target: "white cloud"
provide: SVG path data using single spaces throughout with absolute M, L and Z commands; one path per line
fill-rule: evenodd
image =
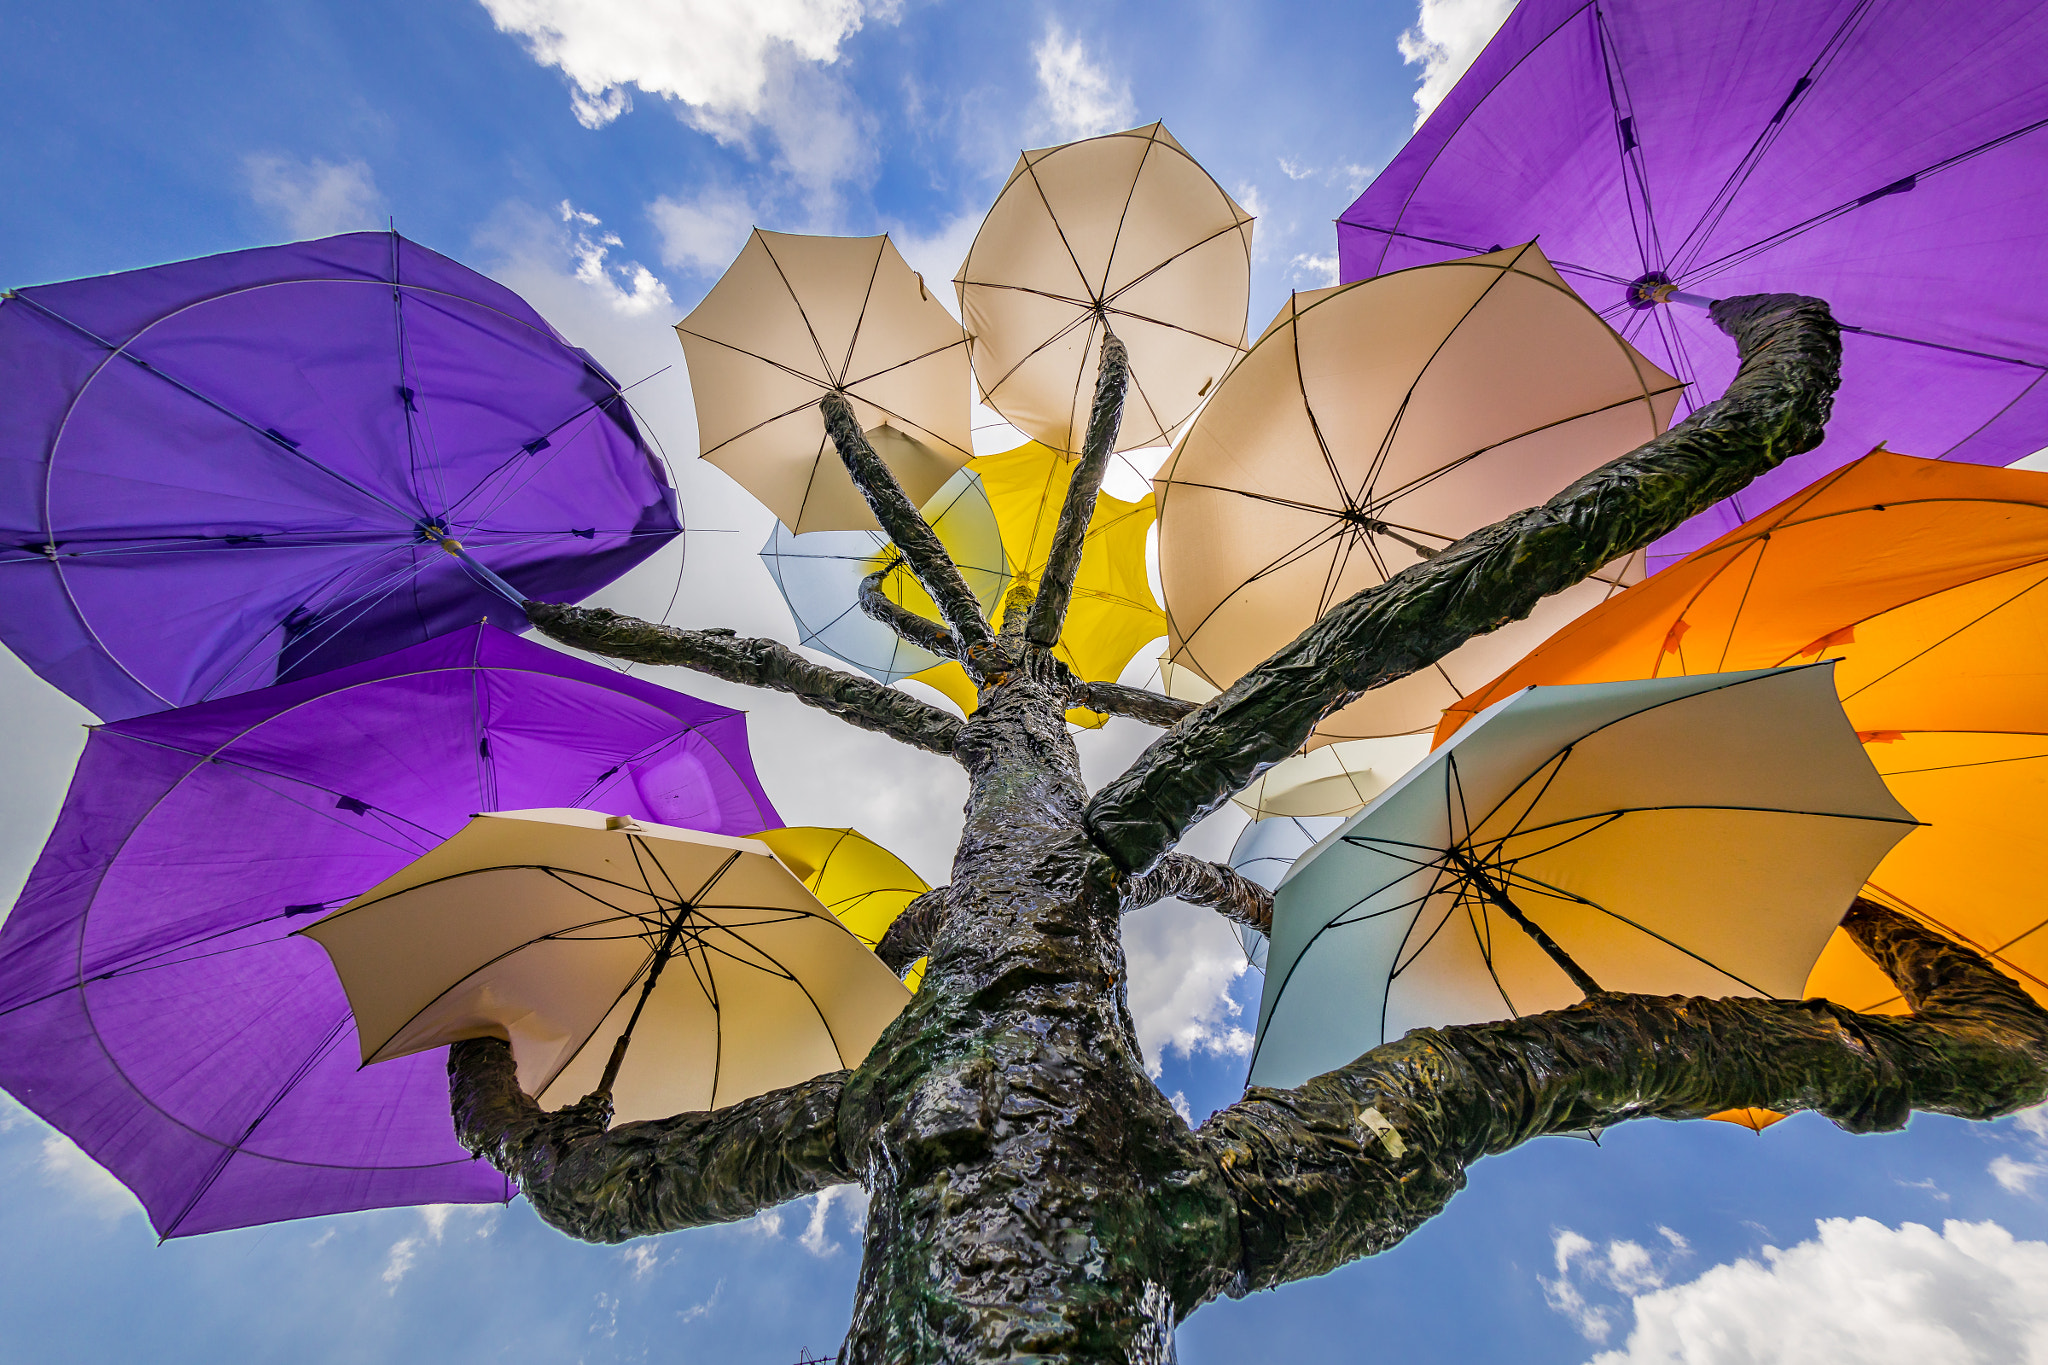
M 45 1134 L 40 1145 L 37 1168 L 44 1184 L 68 1195 L 94 1217 L 113 1222 L 143 1210 L 137 1198 L 111 1174 L 62 1134 L 52 1131 Z
M 1058 23 L 1049 23 L 1043 39 L 1033 50 L 1040 93 L 1042 119 L 1063 140 L 1074 140 L 1123 129 L 1136 123 L 1135 109 L 1127 84 L 1090 59 L 1079 38 L 1069 36 Z
M 393 1293 L 417 1262 L 422 1251 L 430 1245 L 440 1245 L 453 1217 L 460 1215 L 471 1222 L 473 1236 L 486 1239 L 494 1229 L 499 1206 L 440 1204 L 417 1207 L 423 1228 L 393 1243 L 389 1250 L 381 1278 L 388 1287 L 387 1292 Z
M 563 200 L 557 211 L 569 234 L 569 252 L 574 262 L 574 277 L 616 313 L 630 317 L 677 311 L 665 284 L 644 266 L 631 260 L 611 261 L 611 251 L 624 246 L 617 234 L 602 230 L 601 220 Z
M 1941 1232 L 1912 1222 L 1895 1229 L 1864 1218 L 1820 1220 L 1816 1239 L 1712 1268 L 1691 1283 L 1654 1290 L 1634 1298 L 1635 1325 L 1624 1347 L 1597 1355 L 1591 1365 L 1923 1365 L 2001 1365 L 2048 1362 L 2048 1243 L 2019 1241 L 1997 1224 L 1948 1221 Z
M 721 121 L 760 116 L 766 99 L 775 57 L 786 55 L 815 64 L 835 62 L 842 42 L 862 26 L 862 0 L 524 0 L 481 0 L 499 30 L 522 37 L 536 62 L 559 68 L 573 85 L 572 106 L 578 120 L 591 129 L 603 127 L 631 107 L 629 87 L 681 102 L 693 113 Z M 893 8 L 870 5 L 868 11 L 881 20 L 893 17 Z
M 1514 0 L 1420 0 L 1417 24 L 1401 34 L 1397 45 L 1405 63 L 1422 66 L 1422 75 L 1414 99 L 1417 108 L 1416 127 L 1422 123 L 1448 93 L 1504 21 L 1514 5 Z
M 2025 1143 L 2040 1160 L 2028 1160 L 2004 1154 L 1995 1157 L 1988 1165 L 1988 1171 L 2003 1188 L 2015 1194 L 2030 1194 L 2033 1182 L 2048 1173 L 2048 1103 L 2014 1114 L 2010 1131 L 2016 1131 Z
M 812 1197 L 812 1208 L 806 1228 L 798 1237 L 799 1244 L 814 1257 L 828 1257 L 839 1251 L 840 1245 L 829 1236 L 829 1221 L 833 1207 L 840 1207 L 850 1235 L 857 1237 L 865 1230 L 868 1205 L 868 1194 L 858 1185 L 829 1186 Z
M 1247 968 L 1245 957 L 1227 922 L 1210 910 L 1167 900 L 1124 916 L 1122 928 L 1129 978 L 1128 1001 L 1149 1072 L 1157 1078 L 1164 1054 L 1171 1049 L 1184 1055 L 1249 1056 L 1253 1036 L 1243 1027 L 1242 1008 L 1229 994 L 1229 987 Z
M 310 238 L 386 226 L 384 203 L 368 164 L 358 159 L 335 163 L 318 158 L 300 161 L 266 153 L 246 155 L 242 164 L 251 199 L 295 238 Z
M 1290 261 L 1289 270 L 1294 283 L 1310 288 L 1323 288 L 1337 283 L 1339 263 L 1335 252 L 1321 254 L 1311 253 L 1298 254 Z
M 1604 1342 L 1612 1332 L 1618 1310 L 1615 1304 L 1594 1302 L 1592 1295 L 1633 1295 L 1663 1287 L 1671 1264 L 1685 1256 L 1689 1248 L 1686 1239 L 1670 1228 L 1657 1229 L 1667 1246 L 1656 1250 L 1629 1239 L 1610 1240 L 1603 1248 L 1573 1229 L 1561 1229 L 1554 1234 L 1553 1253 L 1556 1279 L 1538 1277 L 1550 1307 L 1572 1319 L 1579 1332 L 1590 1341 Z
M 647 212 L 661 238 L 660 260 L 669 267 L 713 276 L 723 271 L 741 251 L 755 222 L 755 213 L 745 198 L 735 193 L 713 189 L 689 198 L 660 197 L 648 205 Z

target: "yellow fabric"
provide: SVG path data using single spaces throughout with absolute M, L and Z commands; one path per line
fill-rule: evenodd
M 1878 451 L 1833 474 L 1577 620 L 1501 676 L 1445 713 L 1439 743 L 1482 708 L 1527 686 L 1743 669 L 1833 658 L 1843 705 L 1868 754 L 1901 802 L 1922 822 L 1873 872 L 1865 893 L 1983 950 L 2048 1004 L 2048 916 L 2040 904 L 2037 871 L 2048 848 L 2048 563 L 2048 474 L 1938 462 Z M 1806 991 L 1860 1009 L 1903 1010 L 1892 984 L 1837 930 L 1806 983 Z
M 789 827 L 761 832 L 750 837 L 763 842 L 843 924 L 871 949 L 878 945 L 884 933 L 914 898 L 932 888 L 895 855 L 852 828 Z

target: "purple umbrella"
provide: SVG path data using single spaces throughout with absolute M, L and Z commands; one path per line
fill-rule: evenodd
M 1734 350 L 1698 309 L 1630 303 L 1630 285 L 1644 280 L 1708 298 L 1782 290 L 1826 297 L 1846 327 L 1843 378 L 1827 440 L 1656 544 L 1652 562 L 1667 562 L 1880 443 L 1911 454 L 2004 465 L 2048 443 L 2048 316 L 2039 299 L 2048 264 L 2048 219 L 2040 200 L 2048 164 L 2048 11 L 2036 0 L 1957 5 L 1900 0 L 1524 0 L 1449 96 L 1338 223 L 1343 279 L 1350 280 L 1535 238 L 1572 284 L 1659 365 L 1694 385 L 1679 415 L 1719 395 L 1735 369 Z
M 0 638 L 47 680 L 107 719 L 198 702 L 362 661 L 482 619 L 524 630 L 524 615 L 487 581 L 493 571 L 526 597 L 581 598 L 640 562 L 681 529 L 674 496 L 611 377 L 509 290 L 394 233 L 363 232 L 11 292 L 0 310 L 0 592 L 8 603 Z
M 377 660 L 280 686 L 94 729 L 56 826 L 0 938 L 0 1085 L 73 1139 L 138 1195 L 165 1238 L 367 1207 L 509 1199 L 508 1183 L 457 1146 L 448 1110 L 444 1050 L 362 1068 L 348 1004 L 324 951 L 293 932 L 404 866 L 485 810 L 577 806 L 726 835 L 781 825 L 752 769 L 742 714 L 574 659 L 487 626 L 473 626 Z

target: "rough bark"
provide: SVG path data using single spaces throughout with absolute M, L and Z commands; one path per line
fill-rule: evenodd
M 946 910 L 946 898 L 949 888 L 943 886 L 932 889 L 913 899 L 890 925 L 875 948 L 877 956 L 900 977 L 920 958 L 928 954 Z
M 1210 908 L 1232 921 L 1270 935 L 1272 923 L 1273 893 L 1227 866 L 1171 852 L 1160 859 L 1149 872 L 1129 880 L 1124 897 L 1125 910 L 1134 910 L 1171 897 Z
M 1297 638 L 1168 732 L 1091 801 L 1086 821 L 1092 837 L 1127 871 L 1142 872 L 1197 821 L 1302 745 L 1318 720 L 1369 690 L 1427 666 L 1470 638 L 1527 615 L 1541 598 L 1582 580 L 1600 566 L 1642 547 L 1790 456 L 1819 445 L 1839 377 L 1840 331 L 1822 301 L 1788 294 L 1723 299 L 1711 309 L 1715 322 L 1735 339 L 1742 364 L 1724 396 L 1656 439 L 1581 478 L 1546 503 L 1504 519 L 1340 603 Z
M 1072 473 L 1026 631 L 1027 641 L 1038 648 L 1051 649 L 1060 638 L 1098 494 L 1115 442 L 1130 371 L 1126 347 L 1108 329 L 1105 320 L 1098 369 L 1098 379 L 1080 461 Z
M 657 625 L 606 610 L 530 601 L 523 605 L 531 622 L 553 640 L 594 653 L 636 662 L 682 666 L 726 680 L 790 693 L 800 700 L 860 727 L 950 757 L 963 723 L 942 710 L 866 678 L 813 663 L 774 640 L 738 637 L 729 631 L 695 631 Z
M 960 651 L 957 641 L 946 628 L 890 599 L 882 589 L 882 582 L 893 569 L 892 565 L 862 578 L 857 602 L 864 614 L 888 627 L 901 639 L 940 657 L 958 659 Z
M 1074 699 L 1081 704 L 1112 715 L 1122 716 L 1163 728 L 1172 726 L 1197 709 L 1196 703 L 1161 695 L 1145 689 L 1113 683 L 1083 681 L 1074 689 Z

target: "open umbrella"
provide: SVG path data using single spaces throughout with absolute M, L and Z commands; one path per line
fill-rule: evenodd
M 930 885 L 898 857 L 856 830 L 824 827 L 791 827 L 765 831 L 752 837 L 766 843 L 787 868 L 869 949 L 877 947 L 890 925 L 916 897 L 930 890 Z M 924 960 L 920 957 L 902 977 L 909 990 L 916 991 L 922 980 Z
M 1291 1087 L 1416 1026 L 1482 1021 L 1562 1007 L 1597 989 L 1668 994 L 1794 996 L 1866 874 L 1914 823 L 1873 770 L 1837 702 L 1828 665 L 1788 669 L 1525 690 L 1500 703 L 1301 858 L 1280 886 L 1250 1083 Z
M 916 505 L 925 503 L 971 455 L 966 336 L 886 236 L 859 238 L 792 235 L 755 230 L 738 257 L 677 330 L 688 363 L 702 454 L 776 514 L 792 533 L 877 528 L 875 519 L 837 454 L 817 405 L 828 392 L 845 396 L 874 448 Z
M 508 1198 L 508 1186 L 454 1140 L 442 1057 L 423 1055 L 359 1071 L 346 1000 L 322 951 L 291 932 L 388 877 L 457 831 L 474 811 L 544 802 L 598 804 L 639 818 L 736 835 L 781 823 L 751 770 L 743 715 L 479 626 L 316 678 L 95 728 L 50 839 L 0 934 L 0 1085 L 74 1140 L 140 1197 L 159 1233 L 168 1237 L 353 1209 Z
M 1302 818 L 1279 816 L 1255 820 L 1242 831 L 1232 847 L 1227 860 L 1229 866 L 1266 889 L 1274 890 L 1299 857 L 1342 822 L 1342 817 L 1316 817 Z M 1269 947 L 1268 937 L 1258 930 L 1232 921 L 1232 926 L 1251 968 L 1264 971 Z
M 1420 761 L 1428 753 L 1429 739 L 1418 734 L 1331 743 L 1288 758 L 1263 773 L 1231 800 L 1259 822 L 1275 817 L 1313 818 L 1351 815 Z
M 1449 735 L 1478 711 L 1528 685 L 1685 674 L 1833 658 L 1845 712 L 1895 794 L 1925 822 L 1874 871 L 1865 893 L 1977 947 L 2048 1003 L 2048 915 L 2041 910 L 2037 876 L 2048 844 L 2048 474 L 1925 460 L 1880 451 L 1844 467 L 1579 619 L 1446 715 L 1440 736 Z M 1838 932 L 1805 988 L 1858 1008 L 1903 1008 L 1892 983 Z
M 1224 380 L 1158 477 L 1160 569 L 1172 661 L 1225 688 L 1339 602 L 1498 518 L 1545 499 L 1574 478 L 1660 433 L 1677 398 L 1676 382 L 1645 360 L 1573 294 L 1533 244 L 1293 296 L 1252 349 Z M 1310 744 L 1428 730 L 1456 697 L 1639 571 L 1626 561 L 1546 600 L 1526 619 L 1479 637 L 1427 669 L 1372 692 L 1321 722 Z
M 890 683 L 938 665 L 938 657 L 902 639 L 890 627 L 868 616 L 859 605 L 862 580 L 879 570 L 888 569 L 880 587 L 891 600 L 939 623 L 940 611 L 881 530 L 815 531 L 796 536 L 778 522 L 760 553 L 797 625 L 799 643 L 823 651 L 856 667 L 881 683 Z M 977 475 L 970 469 L 958 470 L 921 510 L 985 612 L 994 612 L 1010 578 L 994 511 Z
M 762 844 L 571 808 L 481 813 L 450 839 L 303 932 L 327 949 L 348 995 L 366 1068 L 468 1038 L 492 1036 L 509 1039 L 522 1088 L 546 1108 L 559 1108 L 597 1090 L 611 1092 L 619 1122 L 720 1107 L 859 1062 L 910 997 L 903 985 Z
M 0 307 L 0 589 L 7 601 L 0 638 L 44 678 L 106 719 L 188 704 L 360 662 L 481 619 L 523 631 L 518 598 L 582 598 L 646 558 L 681 529 L 673 494 L 612 377 L 506 288 L 393 233 L 363 232 L 13 291 Z
M 2038 204 L 2048 160 L 2048 9 L 2030 0 L 1996 0 L 1966 7 L 1890 0 L 1523 0 L 1437 110 L 1338 222 L 1342 278 L 1354 280 L 1538 236 L 1558 269 L 1658 365 L 1689 382 L 1687 410 L 1722 393 L 1736 358 L 1703 311 L 1646 304 L 1658 283 L 1711 298 L 1780 290 L 1824 297 L 1845 326 L 1842 378 L 1826 440 L 1653 546 L 1652 568 L 1719 536 L 1747 516 L 1877 445 L 2000 466 L 2048 444 L 2048 319 L 2038 304 L 2038 282 L 2048 270 L 2048 222 Z
M 1023 153 L 981 226 L 955 281 L 972 345 L 974 376 L 985 403 L 1027 435 L 1058 451 L 1079 452 L 1088 422 L 1105 325 L 1130 352 L 1131 374 L 1116 450 L 1159 444 L 1186 418 L 1244 348 L 1248 305 L 1252 219 L 1165 130 L 1156 124 Z

